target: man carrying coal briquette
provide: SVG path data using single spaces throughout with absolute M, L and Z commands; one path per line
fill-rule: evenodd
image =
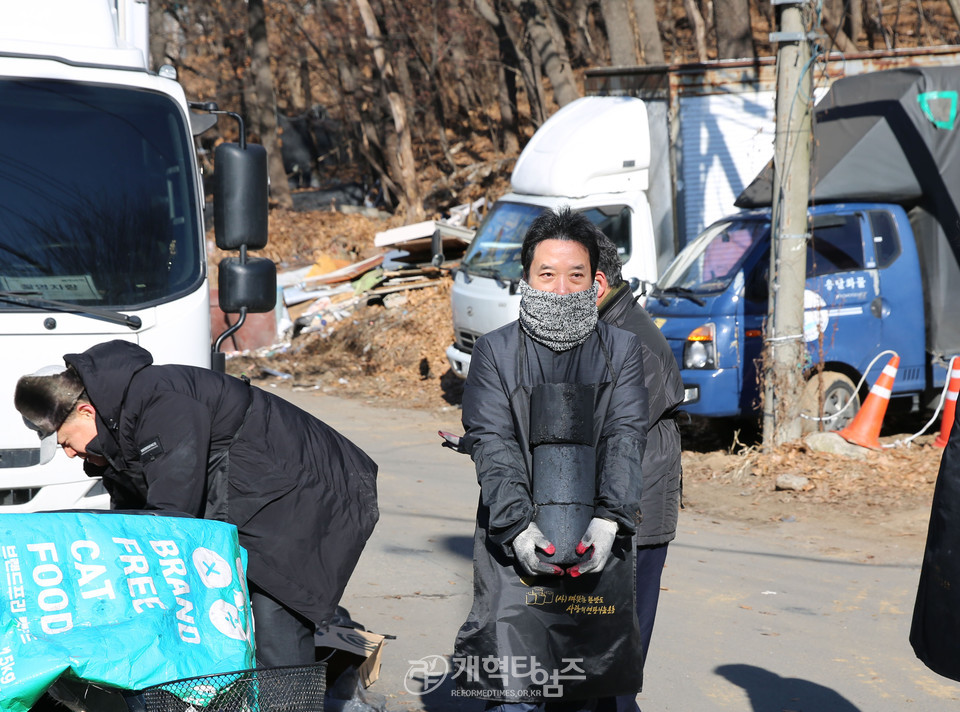
M 639 337 L 597 320 L 598 229 L 582 214 L 563 208 L 543 213 L 531 224 L 521 247 L 520 319 L 480 338 L 475 345 L 463 398 L 464 449 L 473 457 L 481 490 L 474 544 L 474 598 L 472 610 L 457 636 L 453 664 L 456 681 L 464 692 L 488 700 L 488 707 L 508 710 L 596 708 L 598 698 L 639 692 L 642 676 L 642 644 L 635 611 L 635 547 L 648 410 Z

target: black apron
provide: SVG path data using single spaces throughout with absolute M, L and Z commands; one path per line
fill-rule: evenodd
M 474 605 L 457 636 L 451 670 L 459 687 L 487 700 L 536 703 L 560 699 L 572 700 L 635 694 L 642 689 L 643 654 L 641 636 L 636 613 L 636 551 L 633 537 L 618 535 L 603 572 L 577 576 L 528 576 L 495 544 L 487 539 L 486 507 L 480 506 L 474 555 Z M 600 342 L 613 383 L 598 385 L 596 409 L 605 412 L 617 379 L 606 347 Z M 509 396 L 514 413 L 530 414 L 530 386 L 521 385 Z M 520 364 L 525 363 L 525 337 L 521 334 L 519 352 Z M 529 442 L 528 432 L 517 432 L 520 443 Z M 518 417 L 522 431 L 529 417 Z

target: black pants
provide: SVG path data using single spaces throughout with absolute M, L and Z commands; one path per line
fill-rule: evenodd
M 637 586 L 636 590 L 637 616 L 639 622 L 643 644 L 644 659 L 646 660 L 658 605 L 662 572 L 664 567 L 667 554 L 668 543 L 657 545 L 641 546 L 637 548 Z
M 668 543 L 637 547 L 636 613 L 641 631 L 644 659 L 646 661 L 659 599 L 661 576 L 667 554 Z M 622 696 L 615 698 L 615 708 L 617 712 L 638 712 L 639 708 L 634 696 Z M 609 704 L 610 699 L 605 697 L 604 703 Z M 605 705 L 602 709 L 609 710 Z
M 250 583 L 250 596 L 255 628 L 256 658 L 258 667 L 273 667 L 287 665 L 301 665 L 315 663 L 314 633 L 316 626 L 309 620 L 275 600 L 258 587 Z

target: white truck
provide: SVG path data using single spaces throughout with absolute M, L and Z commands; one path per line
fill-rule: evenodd
M 57 448 L 41 450 L 37 435 L 26 427 L 12 403 L 16 379 L 107 339 L 133 340 L 151 352 L 157 362 L 211 366 L 210 304 L 202 210 L 204 198 L 190 118 L 209 128 L 212 116 L 192 113 L 172 67 L 149 71 L 147 3 L 141 0 L 0 0 L 0 354 L 0 512 L 106 507 L 109 500 L 99 481 L 90 479 Z M 261 146 L 242 147 L 226 162 L 231 167 L 218 176 L 217 215 L 217 244 L 232 248 L 249 241 L 237 225 L 261 224 L 266 241 L 266 165 Z M 235 284 L 225 300 L 242 303 L 251 278 L 244 245 L 238 267 L 224 269 L 221 278 Z
M 495 202 L 486 215 L 456 271 L 451 297 L 455 342 L 445 351 L 454 372 L 464 379 L 468 373 L 473 344 L 479 336 L 517 318 L 519 305 L 517 286 L 521 276 L 520 247 L 530 222 L 545 209 L 567 205 L 586 214 L 617 246 L 623 261 L 623 276 L 637 285 L 655 282 L 660 268 L 665 267 L 674 255 L 673 243 L 657 245 L 647 193 L 650 186 L 650 145 L 645 102 L 632 97 L 582 97 L 565 106 L 545 122 L 522 151 L 511 176 L 511 191 Z

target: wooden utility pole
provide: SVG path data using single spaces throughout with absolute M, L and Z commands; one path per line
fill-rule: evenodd
M 805 348 L 803 336 L 804 300 L 808 230 L 807 208 L 809 195 L 812 95 L 812 68 L 809 34 L 809 7 L 799 0 L 772 0 L 779 7 L 780 31 L 771 34 L 771 41 L 778 43 L 777 62 L 776 131 L 772 210 L 769 314 L 764 355 L 763 445 L 767 448 L 799 438 L 801 431 L 799 408 L 803 383 Z

